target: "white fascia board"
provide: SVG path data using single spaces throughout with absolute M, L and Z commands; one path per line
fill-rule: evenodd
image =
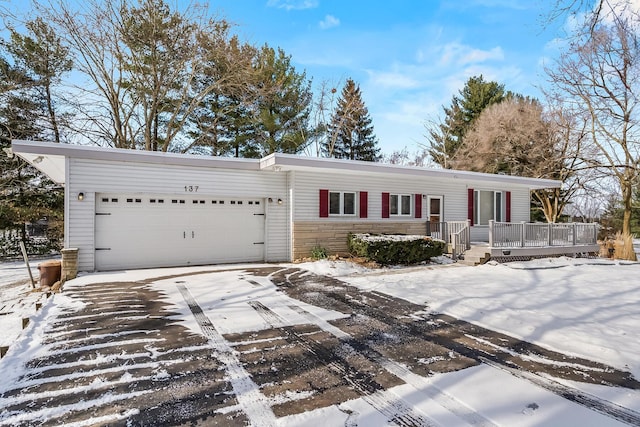
M 260 163 L 261 169 L 276 170 L 320 170 L 337 171 L 349 174 L 389 174 L 437 179 L 442 180 L 459 180 L 470 184 L 483 183 L 494 183 L 506 186 L 510 185 L 524 187 L 529 189 L 560 188 L 563 182 L 556 180 L 521 177 L 516 176 L 492 174 L 445 169 L 436 169 L 394 165 L 371 162 L 326 158 L 318 158 L 276 153 L 263 158 Z
M 24 158 L 23 154 L 33 154 L 44 157 L 53 156 L 110 161 L 145 163 L 213 168 L 252 170 L 259 170 L 259 159 L 249 159 L 229 158 L 183 154 L 112 148 L 104 148 L 100 147 L 28 141 L 14 140 L 11 145 L 14 153 L 19 154 Z

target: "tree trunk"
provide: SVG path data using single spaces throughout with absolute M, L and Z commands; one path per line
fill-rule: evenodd
M 21 225 L 20 231 L 21 237 L 21 241 L 25 243 L 25 245 L 27 241 L 26 222 L 22 222 Z
M 60 143 L 60 137 L 59 130 L 53 106 L 52 98 L 49 84 L 47 83 L 45 86 L 46 100 L 49 117 L 54 135 L 54 140 L 56 143 Z
M 624 236 L 630 235 L 631 226 L 632 200 L 632 185 L 630 181 L 626 181 L 621 183 L 622 191 L 622 201 L 624 209 L 623 215 L 622 232 Z

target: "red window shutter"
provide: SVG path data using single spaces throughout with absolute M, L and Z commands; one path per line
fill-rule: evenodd
M 415 218 L 422 218 L 422 194 L 415 194 Z
M 468 218 L 470 221 L 470 223 L 473 227 L 474 223 L 474 191 L 471 187 L 468 190 Z
M 389 207 L 390 203 L 390 193 L 382 193 L 382 218 L 388 218 L 390 217 L 389 213 L 390 213 Z
M 511 193 L 510 191 L 506 191 L 506 201 L 505 199 L 506 207 L 506 222 L 511 222 Z
M 320 189 L 319 192 L 319 215 L 322 219 L 329 216 L 329 190 L 324 189 Z
M 367 218 L 368 216 L 368 194 L 366 191 L 362 191 L 359 193 L 360 201 L 360 218 Z

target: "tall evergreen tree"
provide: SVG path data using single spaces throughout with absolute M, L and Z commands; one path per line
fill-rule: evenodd
M 69 69 L 70 65 L 65 52 L 54 33 L 43 21 L 37 20 L 26 24 L 28 35 L 21 35 L 12 29 L 10 42 L 2 40 L 0 44 L 9 55 L 6 59 L 0 56 L 0 149 L 0 195 L 0 228 L 20 229 L 22 241 L 27 241 L 26 223 L 46 218 L 52 231 L 59 232 L 49 237 L 57 241 L 60 235 L 63 212 L 63 192 L 34 168 L 18 158 L 5 156 L 4 151 L 9 152 L 12 138 L 24 140 L 50 138 L 59 141 L 58 117 L 54 103 L 53 91 L 60 75 Z
M 216 156 L 240 156 L 240 149 L 246 145 L 252 114 L 254 82 L 256 78 L 254 69 L 257 52 L 256 48 L 239 40 L 236 35 L 228 39 L 222 37 L 209 39 L 204 46 L 208 60 L 203 70 L 194 80 L 195 91 L 198 92 L 207 87 L 213 87 L 217 89 L 208 93 L 190 118 L 191 130 L 188 134 L 194 139 L 186 151 L 194 152 Z
M 329 136 L 324 144 L 324 152 L 326 156 L 353 160 L 378 161 L 382 158 L 373 129 L 372 120 L 362 99 L 360 88 L 351 78 L 347 80 L 338 100 L 337 107 L 332 117 L 328 128 Z
M 63 192 L 55 186 L 34 168 L 19 158 L 5 155 L 11 144 L 11 139 L 32 139 L 42 135 L 43 129 L 38 123 L 46 107 L 37 99 L 33 97 L 30 88 L 31 80 L 21 71 L 10 66 L 5 60 L 0 60 L 1 66 L 0 76 L 4 79 L 4 87 L 12 87 L 11 91 L 0 91 L 0 150 L 0 186 L 0 229 L 20 229 L 22 241 L 26 241 L 26 223 L 36 221 L 46 217 L 52 226 L 56 221 L 61 221 L 63 209 Z
M 59 109 L 56 104 L 54 89 L 60 82 L 62 76 L 71 70 L 72 64 L 68 48 L 64 46 L 60 38 L 53 29 L 41 17 L 26 23 L 28 34 L 20 34 L 15 29 L 10 28 L 11 37 L 10 43 L 6 44 L 6 50 L 11 54 L 16 67 L 23 71 L 31 81 L 30 85 L 33 96 L 45 107 L 41 119 L 46 124 L 45 129 L 54 142 L 61 142 L 60 126 L 64 118 L 59 113 Z
M 462 144 L 465 136 L 475 120 L 487 106 L 500 102 L 511 94 L 505 92 L 504 86 L 492 81 L 486 82 L 482 75 L 469 78 L 464 87 L 460 90 L 458 95 L 453 95 L 450 107 L 443 107 L 444 115 L 443 122 L 429 130 L 427 135 L 430 145 L 429 153 L 434 161 L 445 168 L 451 168 L 450 160 Z
M 288 153 L 298 153 L 305 148 L 309 131 L 309 120 L 312 97 L 311 83 L 306 77 L 306 73 L 298 73 L 291 64 L 291 57 L 281 49 L 276 50 L 266 45 L 258 51 L 256 66 L 256 81 L 255 94 L 256 100 L 253 121 L 247 143 L 243 149 L 243 157 L 261 157 L 275 152 Z

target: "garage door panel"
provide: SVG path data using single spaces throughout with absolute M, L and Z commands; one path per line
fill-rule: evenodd
M 187 265 L 264 260 L 264 204 L 262 199 L 236 199 L 209 197 L 186 197 L 147 195 L 115 195 L 99 194 L 96 200 L 96 268 L 104 270 L 111 269 Z

